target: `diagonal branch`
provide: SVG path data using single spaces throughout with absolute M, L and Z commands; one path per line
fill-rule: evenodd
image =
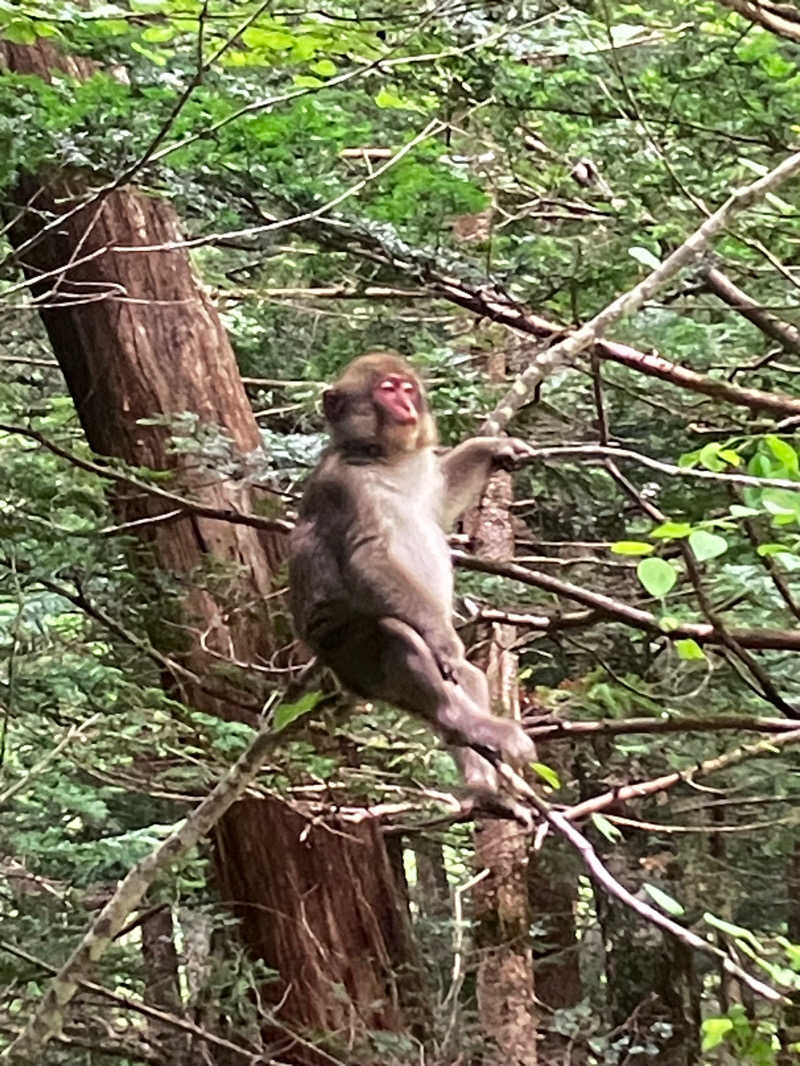
M 464 269 L 457 275 L 440 267 L 432 255 L 391 238 L 337 218 L 317 220 L 310 226 L 298 226 L 299 231 L 323 246 L 334 248 L 404 273 L 425 285 L 431 295 L 443 299 L 476 315 L 504 325 L 508 328 L 547 343 L 563 337 L 567 331 L 563 326 L 530 311 L 488 280 L 480 283 L 469 280 Z M 800 417 L 800 399 L 779 393 L 738 386 L 730 382 L 709 377 L 670 361 L 655 353 L 644 353 L 628 345 L 597 337 L 593 343 L 593 349 L 601 359 L 618 364 L 645 375 L 658 378 L 676 387 L 734 405 L 783 417 Z M 259 210 L 259 218 L 275 218 Z M 534 382 L 525 401 L 536 390 Z
M 795 325 L 782 321 L 768 311 L 760 304 L 737 286 L 720 270 L 709 266 L 701 270 L 700 274 L 709 289 L 721 300 L 748 320 L 766 335 L 779 343 L 787 352 L 800 353 L 800 330 Z
M 681 622 L 674 629 L 664 630 L 657 617 L 652 613 L 609 596 L 554 577 L 548 574 L 509 562 L 498 562 L 479 558 L 460 551 L 452 551 L 454 565 L 471 570 L 508 578 L 578 602 L 606 617 L 667 640 L 693 639 L 699 644 L 719 645 L 721 641 L 713 625 L 706 623 Z M 767 650 L 800 651 L 800 629 L 732 629 L 728 632 L 742 647 L 754 650 Z M 522 615 L 519 624 L 528 624 L 526 617 Z M 513 615 L 508 615 L 509 621 L 517 625 Z M 537 623 L 536 616 L 531 616 L 535 628 Z M 800 709 L 795 716 L 800 717 Z
M 626 316 L 636 312 L 662 288 L 685 268 L 693 263 L 726 228 L 736 215 L 758 202 L 800 171 L 800 151 L 786 158 L 775 168 L 749 185 L 737 190 L 650 274 L 630 290 L 620 295 L 584 325 L 550 348 L 536 356 L 532 364 L 520 375 L 484 424 L 483 431 L 492 436 L 504 430 L 518 410 L 532 399 L 536 389 L 543 379 L 596 342 L 611 326 Z
M 734 11 L 744 18 L 761 26 L 782 37 L 795 42 L 800 42 L 800 12 L 787 3 L 775 3 L 768 0 L 717 0 L 724 6 Z
M 208 795 L 185 820 L 176 826 L 166 839 L 131 869 L 121 881 L 80 942 L 50 983 L 38 1007 L 29 1018 L 24 1029 L 0 1055 L 0 1062 L 25 1064 L 39 1061 L 42 1046 L 61 1031 L 64 1020 L 64 1010 L 75 995 L 91 966 L 104 954 L 123 925 L 128 914 L 140 901 L 159 873 L 194 846 L 241 796 L 256 775 L 279 736 L 271 724 L 265 724 L 247 749 Z

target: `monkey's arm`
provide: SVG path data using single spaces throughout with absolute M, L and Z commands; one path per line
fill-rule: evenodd
M 519 461 L 531 453 L 532 449 L 524 442 L 515 438 L 485 437 L 475 437 L 463 443 L 444 456 L 440 461 L 445 481 L 445 496 L 442 509 L 442 522 L 447 529 L 462 513 L 478 501 L 491 474 L 498 469 L 513 469 Z

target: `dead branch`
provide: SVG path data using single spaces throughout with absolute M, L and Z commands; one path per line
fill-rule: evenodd
M 597 593 L 539 571 L 528 569 L 509 562 L 502 563 L 478 558 L 456 550 L 453 554 L 454 564 L 470 570 L 487 573 L 516 580 L 520 582 L 578 602 L 607 617 L 668 640 L 692 639 L 701 644 L 717 645 L 723 643 L 713 625 L 699 623 L 682 623 L 667 632 L 661 626 L 655 615 L 603 594 Z M 729 633 L 742 647 L 757 650 L 775 650 L 800 651 L 800 631 L 768 629 L 730 629 Z
M 744 18 L 761 26 L 782 37 L 795 42 L 800 42 L 800 12 L 789 3 L 774 3 L 767 0 L 724 0 L 717 0 L 724 6 L 734 11 Z

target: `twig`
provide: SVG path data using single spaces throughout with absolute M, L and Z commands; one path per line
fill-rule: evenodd
M 37 777 L 76 737 L 80 736 L 103 717 L 99 714 L 95 714 L 85 721 L 72 726 L 55 746 L 49 751 L 23 776 L 7 788 L 4 792 L 0 792 L 0 811 L 4 809 L 15 795 L 26 787 L 29 782 Z
M 9 424 L 0 424 L 0 432 L 19 435 L 35 441 L 53 453 L 76 467 L 109 481 L 129 487 L 170 504 L 173 509 L 203 517 L 275 532 L 290 533 L 294 525 L 286 521 L 268 518 L 247 512 L 236 511 L 231 508 L 214 508 L 170 492 L 113 469 L 79 457 L 51 441 L 43 434 L 31 427 Z
M 539 571 L 525 568 L 509 562 L 496 562 L 480 558 L 455 550 L 452 554 L 454 564 L 467 569 L 508 578 L 578 602 L 605 616 L 671 641 L 688 638 L 700 644 L 721 644 L 713 625 L 683 622 L 667 632 L 662 628 L 656 616 L 649 612 Z M 742 647 L 758 650 L 775 650 L 800 651 L 800 630 L 760 629 L 730 629 L 730 634 Z
M 796 730 L 796 723 L 786 718 L 758 717 L 739 715 L 715 715 L 710 717 L 697 716 L 647 717 L 596 721 L 547 720 L 539 725 L 532 721 L 523 719 L 526 733 L 533 738 L 553 741 L 600 735 L 655 734 L 732 731 L 771 733 L 780 734 Z
M 800 729 L 791 729 L 779 736 L 768 737 L 750 745 L 743 745 L 682 771 L 676 771 L 644 782 L 618 787 L 566 809 L 563 815 L 570 821 L 578 821 L 617 802 L 637 799 L 665 791 L 681 783 L 687 783 L 753 759 L 773 755 L 778 748 L 800 740 Z
M 81 980 L 79 984 L 81 989 L 102 997 L 124 1008 L 189 1034 L 195 1038 L 225 1049 L 249 1061 L 254 1066 L 264 1063 L 260 1053 L 252 1052 L 213 1033 L 186 1019 L 164 1011 L 130 997 L 110 990 L 101 985 L 91 981 Z M 52 974 L 58 974 L 58 969 L 45 961 L 5 941 L 0 941 L 0 949 Z
M 531 801 L 538 811 L 579 853 L 590 874 L 611 896 L 615 897 L 645 920 L 663 929 L 688 947 L 717 958 L 722 968 L 765 999 L 775 1002 L 789 1002 L 787 997 L 749 973 L 733 961 L 728 954 L 690 930 L 680 925 L 646 902 L 637 898 L 617 880 L 613 876 L 600 860 L 588 839 L 571 824 L 564 816 L 535 795 Z
M 701 270 L 700 274 L 710 290 L 731 308 L 737 311 L 766 335 L 777 341 L 787 352 L 800 353 L 800 330 L 791 323 L 784 322 L 768 312 L 764 307 L 737 286 L 721 271 L 710 266 Z
M 602 462 L 607 459 L 631 461 L 670 476 L 701 480 L 714 481 L 724 484 L 763 488 L 777 488 L 800 492 L 800 481 L 783 478 L 761 478 L 751 475 L 732 473 L 718 473 L 710 470 L 679 466 L 654 459 L 644 454 L 628 448 L 612 447 L 595 444 L 583 444 L 534 449 L 531 453 L 520 460 L 520 465 L 528 465 L 539 461 L 564 457 L 593 462 Z
M 744 18 L 761 26 L 778 35 L 794 42 L 800 42 L 800 13 L 793 10 L 790 4 L 786 3 L 762 2 L 755 0 L 717 0 L 724 6 L 734 11 Z
M 691 931 L 681 926 L 649 904 L 637 898 L 615 879 L 601 862 L 588 839 L 572 824 L 575 807 L 564 813 L 556 810 L 538 795 L 522 777 L 506 764 L 500 763 L 497 767 L 498 772 L 513 793 L 524 797 L 543 819 L 556 829 L 579 853 L 591 876 L 611 894 L 647 921 L 663 929 L 691 948 L 718 958 L 723 968 L 764 998 L 778 1002 L 788 1002 L 787 998 L 771 987 L 763 983 L 732 961 L 726 953 Z M 800 739 L 800 730 L 795 730 L 795 739 Z

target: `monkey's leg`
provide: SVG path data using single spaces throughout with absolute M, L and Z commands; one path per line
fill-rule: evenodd
M 462 684 L 444 679 L 434 656 L 423 639 L 411 626 L 395 618 L 368 619 L 362 616 L 340 631 L 338 645 L 324 649 L 324 660 L 337 674 L 344 685 L 364 697 L 384 700 L 421 716 L 433 724 L 447 742 L 457 746 L 478 746 L 497 753 L 508 761 L 517 764 L 533 757 L 533 745 L 516 722 L 491 716 L 475 699 L 486 705 L 485 680 L 476 669 L 462 659 L 454 673 L 465 680 Z
M 471 747 L 453 747 L 451 751 L 474 801 L 489 814 L 505 817 L 512 816 L 529 831 L 532 827 L 533 819 L 531 810 L 502 790 L 496 769 L 489 760 Z M 464 688 L 477 706 L 488 709 L 490 703 L 488 683 L 484 673 L 468 661 L 461 665 L 456 679 Z

